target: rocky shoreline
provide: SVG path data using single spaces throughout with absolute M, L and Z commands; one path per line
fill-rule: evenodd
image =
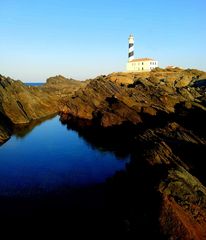
M 141 230 L 137 230 L 143 224 L 138 221 L 145 221 L 141 229 L 151 229 L 150 233 L 142 233 L 146 237 L 155 237 L 169 239 L 206 239 L 206 193 L 204 173 L 205 166 L 204 157 L 206 150 L 206 134 L 204 126 L 206 115 L 205 73 L 197 70 L 183 70 L 179 69 L 169 70 L 156 69 L 150 73 L 144 74 L 130 74 L 116 73 L 106 76 L 101 76 L 89 82 L 84 89 L 80 89 L 68 99 L 61 111 L 61 119 L 84 134 L 90 131 L 97 131 L 96 135 L 100 135 L 99 128 L 111 130 L 119 126 L 120 138 L 128 138 L 124 134 L 122 126 L 131 132 L 129 150 L 131 154 L 131 161 L 128 165 L 127 171 L 121 177 L 117 176 L 116 182 L 123 182 L 127 189 L 117 183 L 118 194 L 123 195 L 123 199 L 129 206 L 126 212 L 133 212 L 134 216 L 126 215 L 124 220 L 131 234 L 141 235 Z M 143 208 L 143 217 L 139 208 Z M 134 204 L 131 198 L 136 199 Z M 130 196 L 129 201 L 126 199 Z
M 150 75 L 144 73 L 132 74 L 115 73 L 111 75 L 98 77 L 89 82 L 84 88 L 81 88 L 77 91 L 65 102 L 64 106 L 61 110 L 61 113 L 70 116 L 82 119 L 91 120 L 96 122 L 103 127 L 107 127 L 116 125 L 120 125 L 124 122 L 130 122 L 133 124 L 138 124 L 144 121 L 145 116 L 149 117 L 158 115 L 160 113 L 170 114 L 175 112 L 178 104 L 184 106 L 188 109 L 195 107 L 205 111 L 205 95 L 199 87 L 195 87 L 194 83 L 201 82 L 206 77 L 204 72 L 196 70 L 183 70 L 177 69 L 173 71 L 159 70 L 151 71 Z
M 120 157 L 130 154 L 131 159 L 127 166 L 126 171 L 118 172 L 115 176 L 108 180 L 107 187 L 109 202 L 113 199 L 113 203 L 110 207 L 118 215 L 124 230 L 123 233 L 127 236 L 144 236 L 144 239 L 148 239 L 154 236 L 159 239 L 205 239 L 205 234 L 206 194 L 205 189 L 206 179 L 204 176 L 205 165 L 204 160 L 204 154 L 206 150 L 206 139 L 198 135 L 174 122 L 158 127 L 145 126 L 140 128 L 130 125 L 117 126 L 104 129 L 101 127 L 90 125 L 84 121 L 78 121 L 69 119 L 68 127 L 78 131 L 79 135 L 96 147 L 114 152 L 116 156 Z M 146 229 L 150 229 L 149 233 Z
M 204 155 L 206 151 L 206 132 L 205 128 L 206 112 L 206 72 L 190 69 L 186 70 L 178 69 L 155 69 L 148 73 L 114 73 L 107 76 L 101 76 L 85 82 L 79 82 L 59 76 L 49 79 L 46 84 L 40 87 L 28 87 L 19 82 L 1 76 L 0 85 L 0 95 L 1 101 L 0 112 L 1 116 L 0 129 L 0 141 L 5 141 L 12 133 L 11 126 L 19 124 L 28 124 L 33 120 L 59 112 L 63 123 L 76 130 L 85 138 L 96 146 L 103 146 L 118 155 L 131 154 L 131 160 L 128 164 L 126 171 L 117 174 L 108 181 L 108 189 L 116 189 L 110 193 L 116 201 L 112 208 L 119 214 L 128 235 L 140 236 L 144 233 L 145 239 L 155 236 L 159 239 L 196 239 L 206 239 L 206 184 Z M 119 210 L 124 203 L 124 211 Z M 149 233 L 144 229 L 150 229 Z
M 60 109 L 61 100 L 66 96 L 70 96 L 73 91 L 77 90 L 80 86 L 84 85 L 84 83 L 70 79 L 65 78 L 61 76 L 56 76 L 48 79 L 46 84 L 38 87 L 27 86 L 20 81 L 16 81 L 8 77 L 0 76 L 0 112 L 1 116 L 0 127 L 0 143 L 2 143 L 8 139 L 12 133 L 15 126 L 22 126 L 30 124 L 34 120 L 42 119 L 44 118 L 58 113 Z

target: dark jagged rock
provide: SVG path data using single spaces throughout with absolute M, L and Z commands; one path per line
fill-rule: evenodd
M 0 144 L 4 142 L 5 140 L 9 139 L 10 135 L 8 131 L 7 132 L 6 128 L 0 125 Z
M 138 108 L 132 107 L 133 102 L 128 98 L 129 92 L 125 89 L 121 88 L 121 86 L 117 85 L 110 81 L 103 79 L 97 79 L 92 81 L 84 88 L 79 90 L 68 100 L 67 104 L 63 107 L 62 112 L 73 116 L 79 118 L 98 121 L 103 126 L 118 125 L 126 121 L 130 121 L 136 123 L 141 122 L 141 118 L 137 114 Z
M 94 146 L 98 148 L 104 144 L 105 151 L 107 150 L 112 151 L 119 156 L 119 152 L 115 149 L 127 150 L 126 153 L 131 155 L 131 161 L 127 164 L 127 168 L 125 172 L 119 172 L 108 181 L 108 194 L 110 207 L 121 223 L 123 228 L 127 229 L 127 236 L 142 236 L 143 239 L 149 239 L 153 238 L 162 239 L 204 239 L 205 233 L 205 221 L 204 217 L 206 213 L 205 207 L 205 188 L 201 182 L 191 174 L 193 172 L 191 164 L 185 161 L 180 153 L 185 143 L 190 144 L 189 149 L 192 146 L 202 146 L 205 150 L 206 144 L 205 140 L 189 130 L 174 122 L 170 123 L 163 127 L 159 127 L 139 131 L 133 126 L 127 128 L 119 126 L 105 129 L 82 124 L 79 129 L 77 121 L 75 126 L 73 125 L 74 129 L 78 131 L 81 137 L 83 137 Z M 179 144 L 179 152 L 175 150 L 174 143 Z M 195 161 L 195 149 L 191 149 L 194 150 L 192 157 Z M 202 163 L 204 166 L 204 156 L 202 156 Z M 182 154 L 187 155 L 184 150 Z M 70 123 L 67 127 L 71 127 Z M 204 168 L 202 166 L 204 176 Z
M 205 73 L 197 70 L 183 70 L 179 69 L 174 71 L 164 71 L 160 69 L 159 71 L 152 71 L 149 73 L 118 73 L 100 77 L 90 81 L 84 89 L 76 90 L 78 91 L 65 101 L 65 105 L 61 108 L 61 112 L 77 118 L 92 120 L 104 127 L 116 125 L 120 125 L 124 122 L 131 122 L 134 124 L 142 123 L 142 119 L 145 115 L 154 116 L 160 112 L 164 112 L 170 114 L 175 112 L 175 106 L 180 103 L 185 103 L 190 108 L 194 107 L 194 106 L 204 110 L 206 109 L 200 100 L 202 93 L 198 92 L 195 87 L 190 86 L 190 83 L 196 79 L 200 79 L 200 76 Z
M 144 159 L 152 166 L 160 165 L 160 167 L 164 169 L 165 176 L 161 176 L 159 180 L 159 190 L 161 198 L 160 207 L 161 208 L 160 215 L 160 227 L 164 235 L 169 239 L 205 239 L 206 235 L 206 189 L 200 181 L 190 173 L 191 169 L 190 165 L 188 165 L 182 160 L 183 158 L 174 154 L 174 146 L 171 142 L 176 142 L 180 147 L 185 143 L 189 143 L 192 145 L 201 145 L 205 148 L 206 144 L 205 140 L 175 123 L 172 123 L 163 128 L 159 128 L 152 130 L 147 130 L 139 139 L 144 145 L 149 147 L 144 152 Z M 181 154 L 186 154 L 185 152 Z
M 22 82 L 2 77 L 1 76 L 0 95 L 0 112 L 8 118 L 14 124 L 27 124 L 32 120 L 47 116 L 55 112 L 58 112 L 58 107 L 57 102 L 53 100 L 52 96 L 38 88 L 34 87 L 30 87 L 23 84 Z
M 160 239 L 193 239 L 197 240 L 206 238 L 206 193 L 204 171 L 205 167 L 204 156 L 206 149 L 206 134 L 204 129 L 206 113 L 205 98 L 204 72 L 191 69 L 185 70 L 177 69 L 156 69 L 148 73 L 116 73 L 106 76 L 102 76 L 89 82 L 84 89 L 77 90 L 75 94 L 70 97 L 62 109 L 62 118 L 65 122 L 69 121 L 77 124 L 86 122 L 87 133 L 92 125 L 109 128 L 130 123 L 142 127 L 133 129 L 130 141 L 131 161 L 127 166 L 126 172 L 115 176 L 110 183 L 115 185 L 117 202 L 127 203 L 124 215 L 120 217 L 125 220 L 130 231 L 137 236 L 141 233 L 148 239 L 154 236 Z M 145 229 L 150 229 L 151 233 L 145 233 Z M 116 212 L 121 211 L 116 205 Z M 84 123 L 81 128 L 85 128 Z
M 142 140 L 151 141 L 155 141 L 155 139 L 161 139 L 168 142 L 178 142 L 176 141 L 186 142 L 194 144 L 199 144 L 206 145 L 206 140 L 196 135 L 190 130 L 188 130 L 178 124 L 174 122 L 172 122 L 163 128 L 150 129 L 146 131 L 145 132 L 141 137 Z
M 73 92 L 83 85 L 81 82 L 65 78 L 61 76 L 54 77 L 49 79 L 47 83 L 41 87 L 33 87 L 24 85 L 21 81 L 15 81 L 10 78 L 5 77 L 0 75 L 0 112 L 1 116 L 6 118 L 10 123 L 14 125 L 29 124 L 33 120 L 34 120 L 46 117 L 58 112 L 60 103 L 62 98 Z M 7 139 L 11 133 L 7 128 L 7 124 L 0 124 L 0 143 Z
M 51 77 L 47 79 L 46 84 L 42 85 L 40 88 L 49 93 L 57 96 L 61 99 L 65 97 L 67 97 L 72 94 L 81 87 L 85 86 L 87 82 L 75 80 L 71 78 L 66 78 L 63 76 L 59 75 L 57 76 Z
M 26 87 L 22 83 L 1 77 L 0 86 L 0 112 L 6 121 L 13 123 L 27 123 L 31 120 L 55 111 L 61 110 L 61 118 L 64 123 L 70 122 L 68 126 L 78 130 L 80 134 L 99 148 L 104 140 L 104 147 L 118 156 L 131 154 L 131 160 L 128 164 L 125 172 L 117 173 L 112 179 L 108 180 L 108 189 L 112 189 L 110 193 L 116 200 L 110 209 L 114 210 L 123 222 L 126 232 L 138 236 L 142 232 L 147 240 L 153 237 L 160 239 L 178 239 L 182 240 L 191 239 L 197 240 L 206 238 L 206 190 L 204 186 L 206 184 L 204 155 L 206 151 L 206 133 L 204 129 L 206 116 L 205 83 L 205 72 L 191 69 L 186 70 L 178 69 L 157 69 L 147 73 L 114 73 L 107 76 L 101 76 L 84 83 L 77 83 L 72 80 L 68 80 L 61 76 L 50 78 L 46 84 L 40 88 Z M 3 129 L 0 138 L 9 136 L 9 127 L 6 131 L 4 125 L 0 122 L 0 130 Z M 109 131 L 113 136 L 107 141 Z M 119 146 L 122 151 L 117 151 Z
M 11 132 L 12 134 L 11 126 L 10 122 L 0 113 L 0 145 L 5 141 L 10 138 Z
M 183 239 L 187 240 L 206 239 L 206 188 L 200 183 L 198 179 L 193 176 L 187 171 L 183 168 L 179 167 L 180 168 L 172 169 L 169 171 L 167 179 L 160 183 L 160 190 L 162 199 L 162 203 L 160 215 L 160 225 L 163 232 L 169 239 Z

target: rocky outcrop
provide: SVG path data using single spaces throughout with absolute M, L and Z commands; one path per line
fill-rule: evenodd
M 13 124 L 27 124 L 32 120 L 44 117 L 58 111 L 58 105 L 51 95 L 45 92 L 38 88 L 34 87 L 25 86 L 22 82 L 13 80 L 8 78 L 1 77 L 0 92 L 0 110 L 1 114 L 6 116 Z
M 154 141 L 160 139 L 162 140 L 170 143 L 179 141 L 180 142 L 185 142 L 195 144 L 199 144 L 206 145 L 206 140 L 196 135 L 190 130 L 186 129 L 178 124 L 179 123 L 171 122 L 163 128 L 149 129 L 145 131 L 143 135 L 140 136 L 140 138 L 148 141 Z
M 71 115 L 75 117 L 89 120 L 93 120 L 98 121 L 103 126 L 118 125 L 126 121 L 132 121 L 133 123 L 137 123 L 141 122 L 141 118 L 137 114 L 138 110 L 138 106 L 132 106 L 134 101 L 131 101 L 129 97 L 130 91 L 121 87 L 112 82 L 105 79 L 100 78 L 90 82 L 85 88 L 79 90 L 73 95 L 71 97 L 66 104 L 62 109 L 62 113 L 65 114 Z
M 1 116 L 0 121 L 0 146 L 1 144 L 2 143 L 8 139 L 9 139 L 12 132 L 10 127 L 6 124 L 5 123 L 2 118 L 4 117 L 1 115 L 0 116 Z
M 126 85 L 135 83 L 137 81 L 142 80 L 147 83 L 151 83 L 156 85 L 160 85 L 168 87 L 175 87 L 180 88 L 188 86 L 191 82 L 194 82 L 200 79 L 205 79 L 205 72 L 194 69 L 189 69 L 185 70 L 178 68 L 170 69 L 166 69 L 156 68 L 151 71 L 152 72 L 134 73 L 136 72 L 130 73 L 113 73 L 106 76 L 104 77 L 109 80 L 119 84 L 124 84 Z
M 123 153 L 131 155 L 131 160 L 127 164 L 126 172 L 118 172 L 113 178 L 108 180 L 109 195 L 110 200 L 113 199 L 111 210 L 115 209 L 118 219 L 122 219 L 122 228 L 127 229 L 127 236 L 140 236 L 144 239 L 181 239 L 179 240 L 193 239 L 197 240 L 205 238 L 206 190 L 204 186 L 206 182 L 205 175 L 205 166 L 204 155 L 199 157 L 198 149 L 205 153 L 206 149 L 206 143 L 205 138 L 186 128 L 175 122 L 171 122 L 161 127 L 138 129 L 133 126 L 118 126 L 111 128 L 103 128 L 86 125 L 81 125 L 77 128 L 79 121 L 74 125 L 68 124 L 69 128 L 73 128 L 78 131 L 79 135 L 85 139 L 94 146 L 101 149 L 101 151 L 113 151 L 118 157 Z M 197 173 L 195 170 L 197 166 L 203 169 L 202 174 Z M 193 161 L 188 160 L 188 153 L 190 157 Z M 198 166 L 198 160 L 202 165 Z M 199 176 L 202 181 L 198 180 Z
M 197 240 L 206 238 L 206 193 L 204 172 L 205 166 L 204 156 L 206 149 L 206 133 L 204 127 L 206 114 L 205 95 L 205 73 L 197 70 L 185 70 L 177 69 L 156 69 L 148 73 L 115 73 L 92 80 L 83 88 L 76 91 L 65 103 L 61 111 L 62 119 L 67 122 L 80 124 L 82 129 L 86 126 L 88 133 L 91 126 L 106 127 L 106 129 L 116 129 L 117 133 L 121 131 L 121 126 L 132 132 L 130 141 L 131 161 L 127 166 L 126 173 L 114 180 L 115 188 L 119 184 L 119 196 L 125 196 L 130 196 L 126 212 L 133 212 L 133 218 L 129 215 L 124 216 L 131 231 L 138 235 L 137 226 L 141 226 L 142 222 L 151 230 L 149 237 L 153 235 L 165 239 L 192 239 Z M 127 202 L 127 197 L 123 199 Z M 139 220 L 138 216 L 143 216 Z
M 60 75 L 49 79 L 43 87 L 28 87 L 23 84 L 1 76 L 0 87 L 0 113 L 4 120 L 0 124 L 0 142 L 11 134 L 8 124 L 22 124 L 60 110 L 62 121 L 70 123 L 69 127 L 79 129 L 79 134 L 100 147 L 102 141 L 106 142 L 104 147 L 117 154 L 130 154 L 131 158 L 125 173 L 118 173 L 114 181 L 115 189 L 119 194 L 112 209 L 118 204 L 121 208 L 116 210 L 123 220 L 127 229 L 138 236 L 138 232 L 143 232 L 148 240 L 153 236 L 162 236 L 167 239 L 178 239 L 182 240 L 191 239 L 197 240 L 206 238 L 206 189 L 204 185 L 206 185 L 204 156 L 206 149 L 206 133 L 204 129 L 206 116 L 205 73 L 197 70 L 167 69 L 166 70 L 157 68 L 149 73 L 114 73 L 107 76 L 101 76 L 84 83 L 66 79 Z M 108 140 L 107 134 L 110 130 L 112 137 Z M 122 207 L 126 203 L 126 210 L 122 212 Z M 117 151 L 120 147 L 122 151 Z
M 44 91 L 59 97 L 61 99 L 67 97 L 72 94 L 80 88 L 86 85 L 86 82 L 84 81 L 75 80 L 71 78 L 66 78 L 63 76 L 59 75 L 57 76 L 51 77 L 47 79 L 46 84 L 45 84 L 39 87 Z
M 160 225 L 163 232 L 169 239 L 183 239 L 187 240 L 202 239 L 206 239 L 206 188 L 200 183 L 198 179 L 193 176 L 183 168 L 179 167 L 180 168 L 172 169 L 169 171 L 167 179 L 162 182 L 160 186 L 160 190 L 162 199 L 160 217 Z
M 42 118 L 53 114 L 58 113 L 61 100 L 64 97 L 72 93 L 84 84 L 81 82 L 65 78 L 61 76 L 57 76 L 49 79 L 46 84 L 40 87 L 35 87 L 27 86 L 20 81 L 16 81 L 5 77 L 0 75 L 0 113 L 2 117 L 4 116 L 11 124 L 16 125 L 23 124 L 27 124 L 34 120 Z M 0 132 L 0 142 L 7 139 L 9 136 L 9 132 L 6 127 L 8 124 L 1 125 Z
M 175 106 L 180 103 L 185 103 L 189 109 L 195 106 L 204 109 L 204 107 L 199 100 L 203 93 L 198 92 L 194 86 L 190 86 L 190 83 L 194 82 L 194 79 L 199 79 L 203 72 L 196 70 L 182 70 L 178 69 L 171 71 L 164 71 L 161 69 L 158 71 L 156 70 L 149 73 L 118 73 L 100 77 L 90 81 L 83 89 L 77 90 L 75 94 L 68 98 L 61 110 L 62 114 L 83 119 L 92 120 L 100 125 L 104 127 L 119 125 L 125 122 L 129 122 L 135 124 L 141 123 L 145 115 L 154 116 L 161 112 L 168 114 L 175 113 Z
M 160 176 L 158 190 L 160 193 L 160 212 L 159 219 L 161 232 L 169 239 L 180 239 L 184 240 L 193 239 L 206 239 L 206 189 L 200 181 L 190 173 L 193 167 L 189 161 L 187 162 L 183 161 L 181 154 L 174 153 L 174 142 L 181 147 L 186 143 L 190 143 L 190 146 L 195 145 L 201 146 L 206 151 L 206 141 L 189 130 L 182 127 L 176 123 L 171 123 L 163 128 L 150 129 L 145 131 L 139 138 L 140 142 L 147 148 L 143 152 L 144 159 L 146 160 L 151 167 L 158 166 L 163 169 L 164 174 Z M 193 161 L 193 165 L 195 165 L 195 161 Z M 184 151 L 183 154 L 187 154 Z M 193 157 L 195 158 L 195 153 Z

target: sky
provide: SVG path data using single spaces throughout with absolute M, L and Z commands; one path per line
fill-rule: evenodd
M 135 58 L 150 57 L 158 60 L 161 68 L 169 65 L 206 70 L 206 0 L 174 0 L 170 1 L 160 0 L 90 0 L 77 0 L 73 1 L 67 0 L 0 0 L 0 74 L 27 82 L 44 82 L 48 77 L 61 74 L 66 77 L 82 80 L 113 72 L 125 71 L 128 52 L 128 36 L 132 32 L 135 38 Z

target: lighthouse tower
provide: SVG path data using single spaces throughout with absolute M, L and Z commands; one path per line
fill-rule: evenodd
M 128 39 L 129 43 L 128 61 L 128 62 L 132 62 L 130 61 L 134 60 L 134 38 L 132 34 L 131 33 Z
M 131 33 L 128 39 L 129 43 L 129 47 L 128 60 L 126 67 L 127 72 L 148 72 L 157 67 L 158 67 L 158 61 L 155 60 L 151 58 L 139 58 L 135 59 L 134 56 L 134 37 Z

